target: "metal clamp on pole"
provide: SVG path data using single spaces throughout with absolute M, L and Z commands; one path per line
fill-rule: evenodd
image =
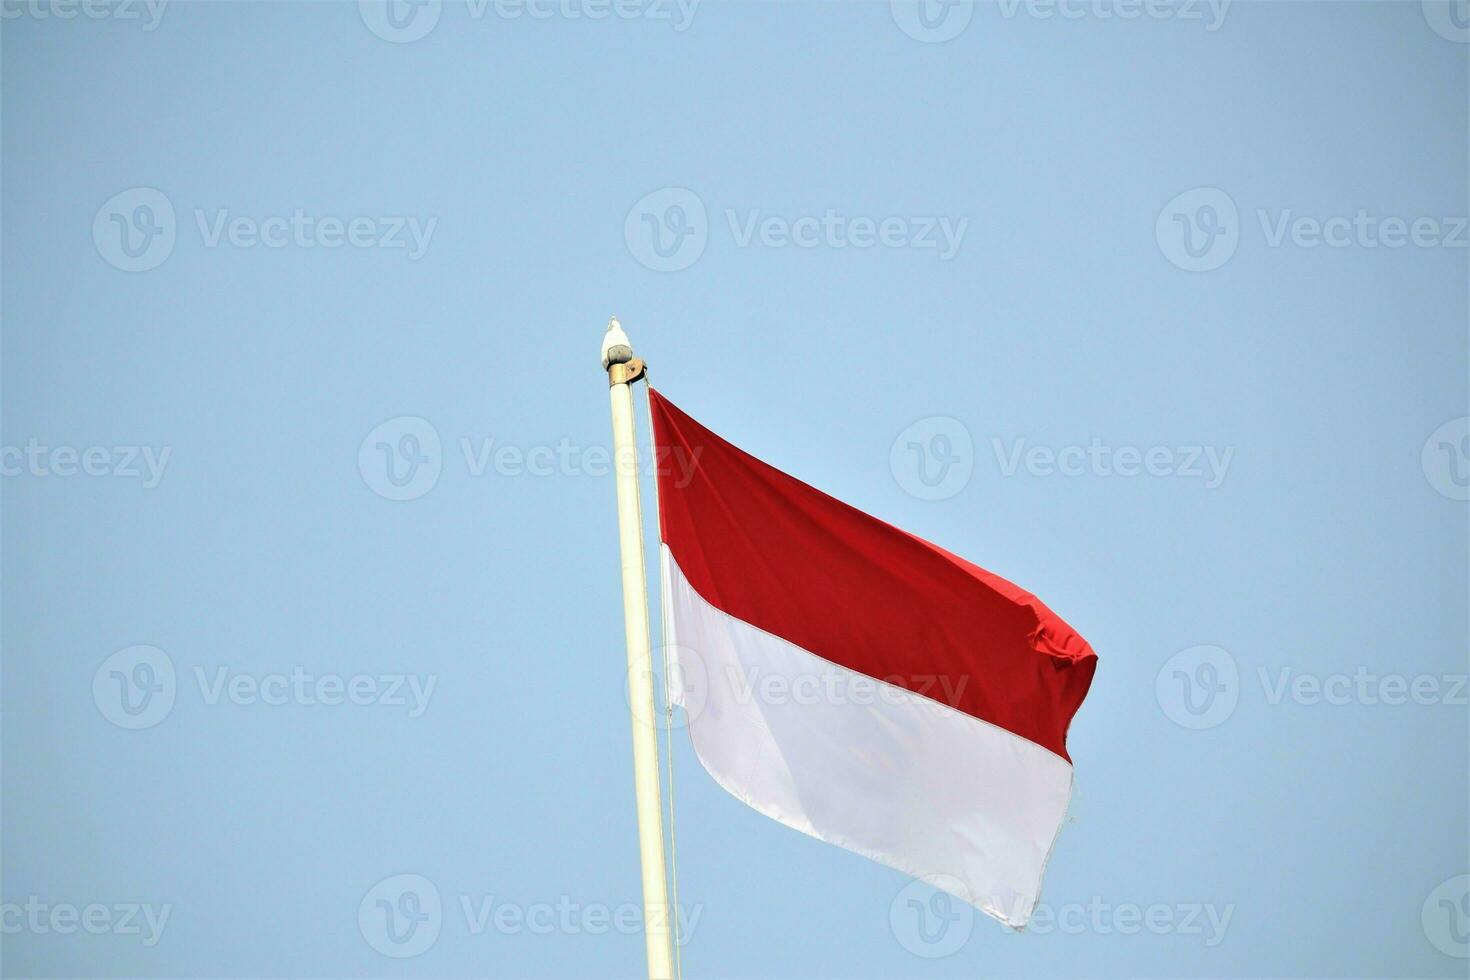
M 615 363 L 608 366 L 609 385 L 630 384 L 642 379 L 646 379 L 646 366 L 644 360 L 635 357 L 625 363 Z

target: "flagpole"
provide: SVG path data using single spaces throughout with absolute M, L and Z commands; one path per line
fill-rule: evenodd
M 672 980 L 674 975 L 670 937 L 671 911 L 667 898 L 654 690 L 633 402 L 631 384 L 645 376 L 643 361 L 634 358 L 630 342 L 615 317 L 610 322 L 602 344 L 602 363 L 609 379 L 613 434 L 614 465 L 618 513 L 629 702 L 631 712 L 636 806 L 641 861 L 644 922 L 649 980 Z

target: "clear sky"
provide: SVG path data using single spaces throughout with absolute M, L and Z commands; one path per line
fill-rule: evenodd
M 682 958 L 689 977 L 1466 976 L 1470 732 L 1467 728 L 1467 198 L 1470 11 L 1463 2 L 994 4 L 541 2 L 44 4 L 3 2 L 3 846 L 0 968 L 6 976 L 311 977 L 638 976 L 638 879 L 606 385 L 595 354 L 608 314 L 618 313 L 662 392 L 700 421 L 773 464 L 1032 589 L 1093 644 L 1101 665 L 1069 737 L 1078 790 L 1041 897 L 1052 917 L 1021 936 L 935 899 L 926 885 L 770 822 L 719 789 L 675 731 L 680 896 L 692 927 Z

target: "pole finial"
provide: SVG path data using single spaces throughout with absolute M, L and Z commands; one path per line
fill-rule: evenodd
M 626 363 L 633 359 L 633 353 L 630 341 L 616 317 L 610 318 L 601 348 L 602 367 L 607 371 L 612 365 Z

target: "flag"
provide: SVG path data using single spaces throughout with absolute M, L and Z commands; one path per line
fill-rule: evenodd
M 732 795 L 778 822 L 933 883 L 1012 927 L 1024 926 L 1038 900 L 1043 872 L 1065 816 L 1073 782 L 1066 732 L 1091 683 L 1097 657 L 1083 639 L 1032 594 L 950 552 L 849 506 L 737 449 L 650 389 L 657 483 L 663 591 L 671 664 L 670 699 L 684 707 L 694 748 L 705 769 Z

